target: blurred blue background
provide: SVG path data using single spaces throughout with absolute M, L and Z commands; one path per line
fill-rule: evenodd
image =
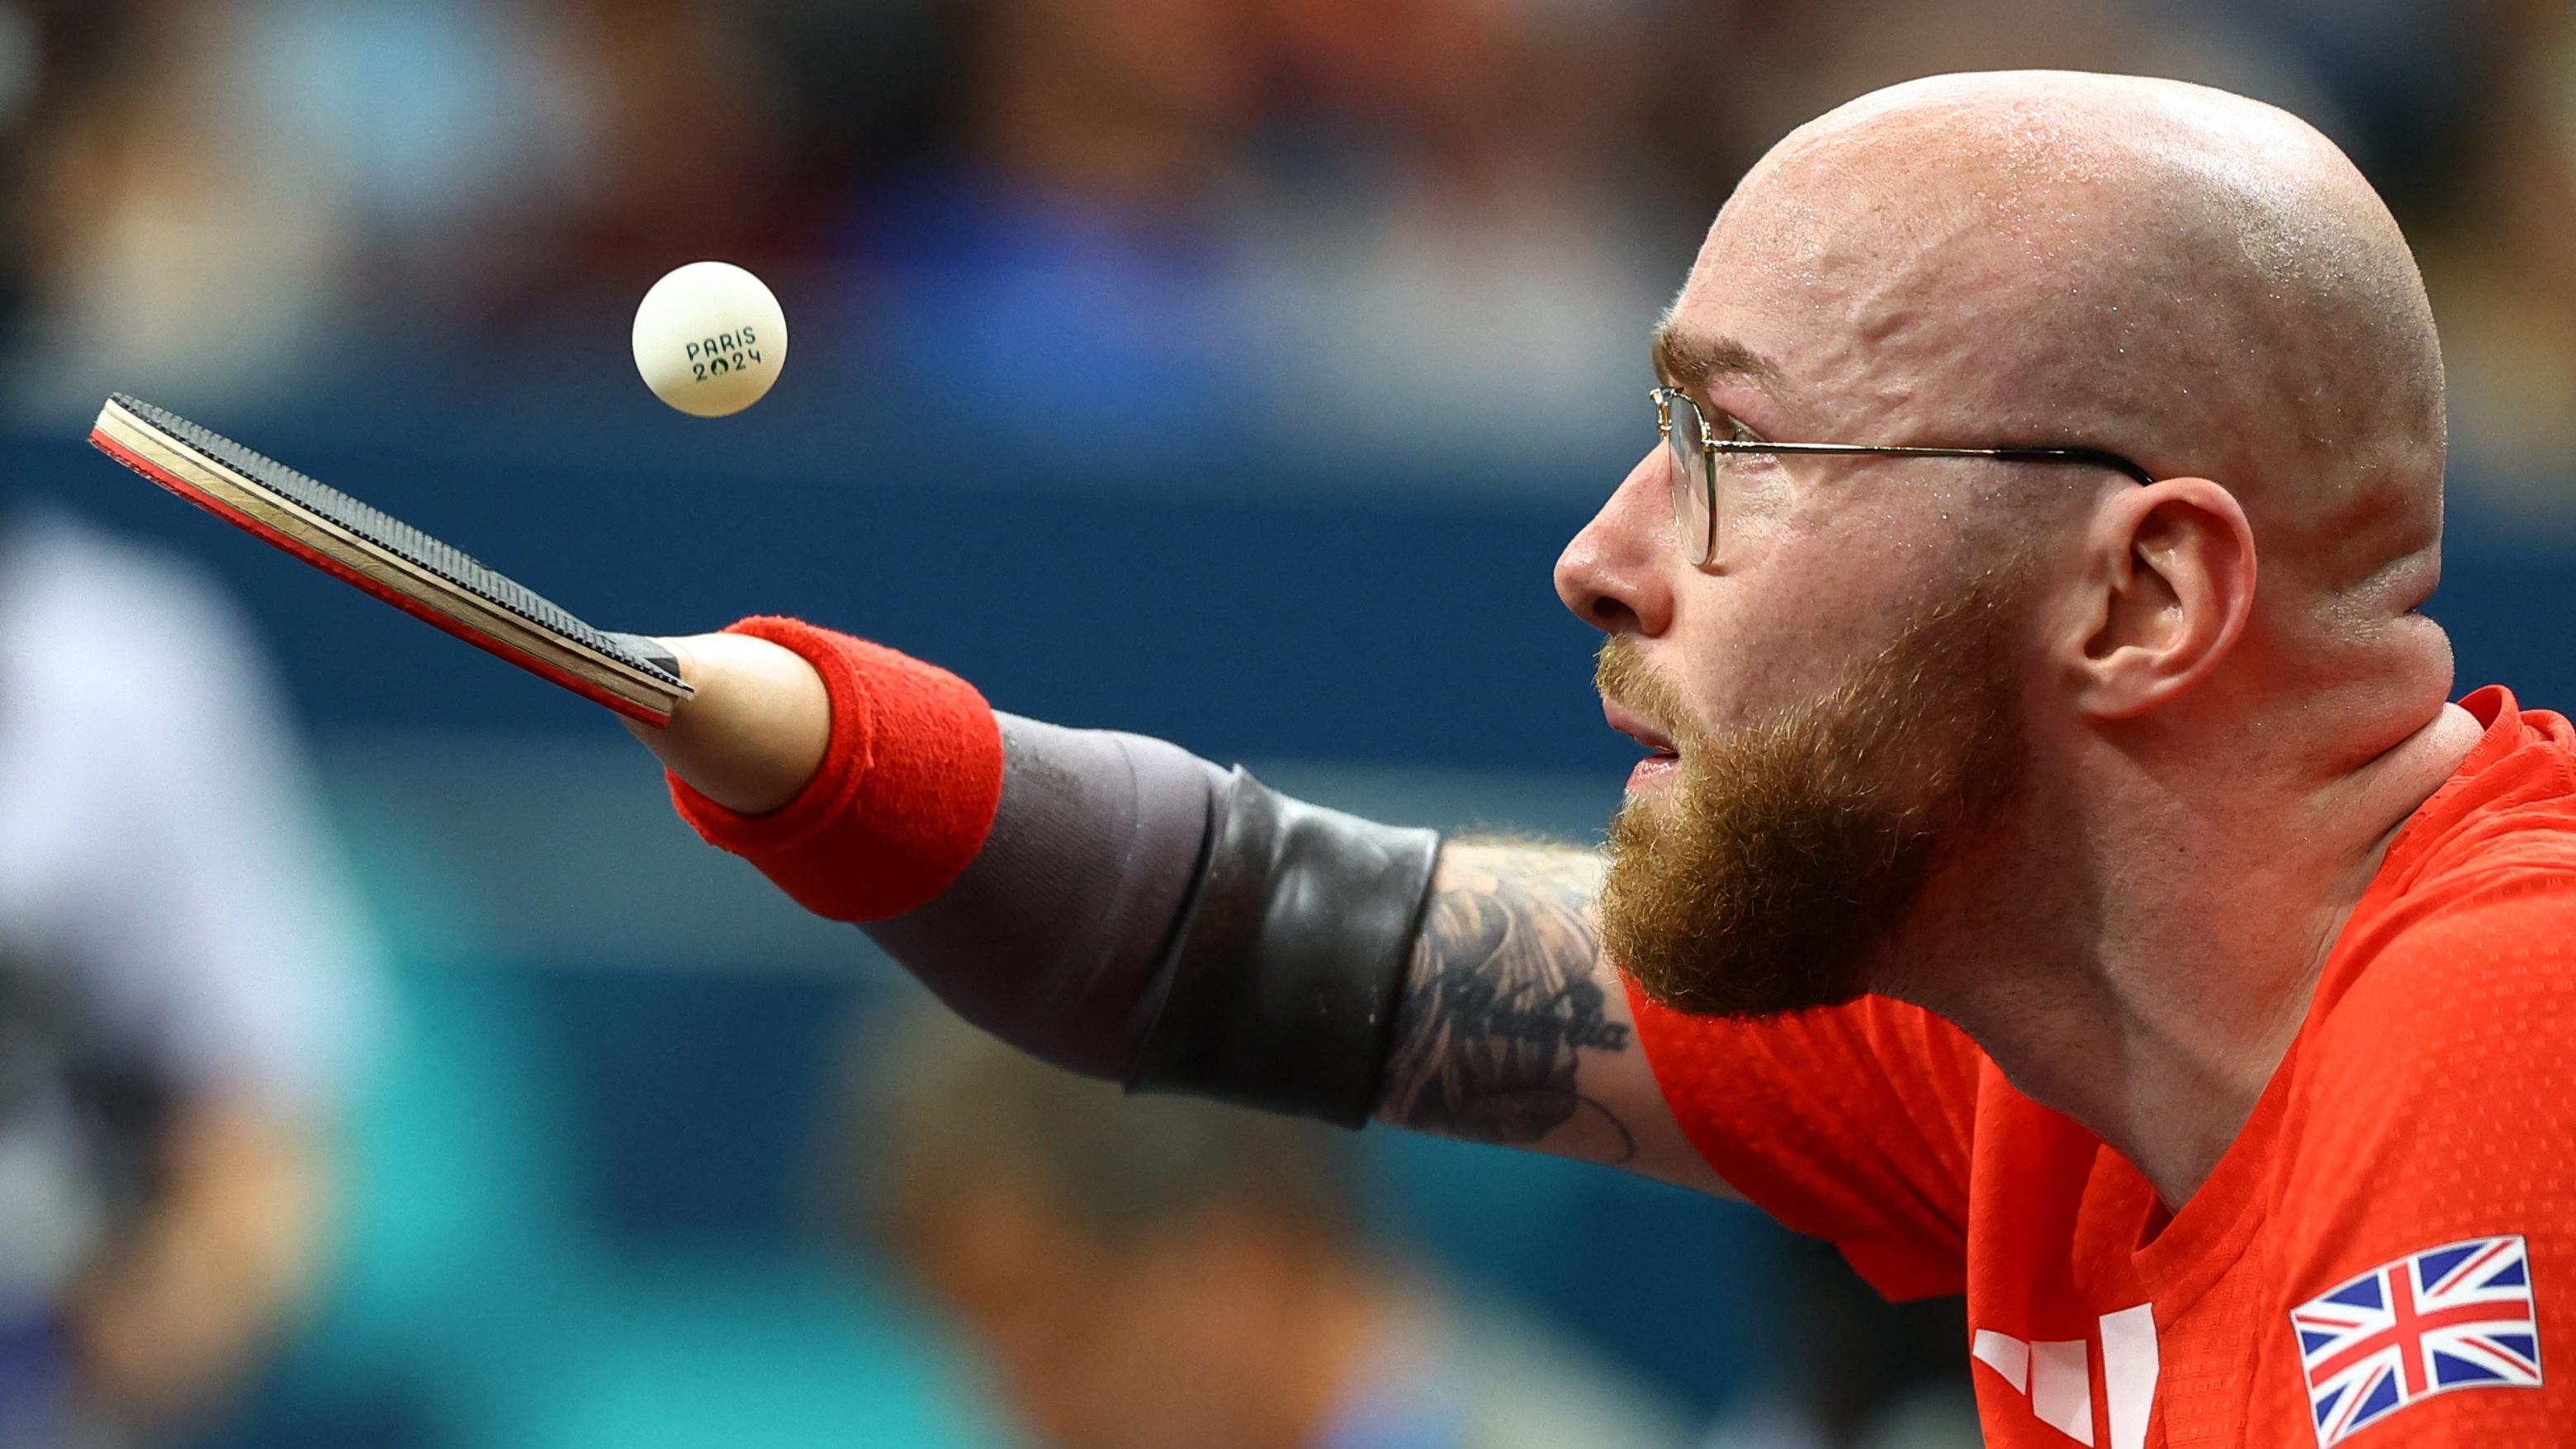
M 2341 139 L 2392 197 L 2424 257 L 2454 368 L 2449 571 L 2431 608 L 2460 646 L 2460 689 L 2501 680 L 2543 708 L 2576 700 L 2564 621 L 2576 594 L 2576 23 L 2565 3 L 1899 0 L 990 0 L 703 4 L 682 0 L 22 0 L 0 6 L 0 126 L 10 163 L 0 470 L 8 485 L 183 556 L 241 599 L 273 657 L 387 951 L 384 1026 L 349 1117 L 346 1222 L 311 1324 L 206 1435 L 237 1445 L 536 1446 L 1004 1442 L 948 1341 L 890 1273 L 815 1233 L 810 1166 L 852 1023 L 910 989 L 855 933 L 811 920 L 669 819 L 654 769 L 611 720 L 182 508 L 86 449 L 87 420 L 111 387 L 175 408 L 426 528 L 609 628 L 684 633 L 771 611 L 853 629 L 959 671 L 1009 711 L 1159 734 L 1308 795 L 1393 818 L 1589 835 L 1608 815 L 1632 751 L 1599 727 L 1590 636 L 1550 591 L 1553 556 L 1650 440 L 1644 336 L 1736 173 L 1789 126 L 1868 87 L 1931 70 L 2046 63 L 2187 75 L 2277 99 Z M 1600 1172 L 1370 1133 L 1370 1208 L 1397 1240 L 1594 1343 L 1706 1421 L 1803 1391 L 1816 1268 L 1750 1214 Z M 625 324 L 656 276 L 704 256 L 760 270 L 785 303 L 793 355 L 768 401 L 715 424 L 667 411 L 634 378 Z

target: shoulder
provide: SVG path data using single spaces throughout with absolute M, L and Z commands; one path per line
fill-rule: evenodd
M 1874 1104 L 1902 1117 L 1912 1100 L 1936 1101 L 1961 1134 L 1973 1111 L 1984 1055 L 1956 1026 L 1920 1008 L 1873 994 L 1839 1006 L 1750 1021 L 1694 1016 L 1657 1006 L 1632 989 L 1630 995 L 1637 1027 L 1665 1096 L 1688 1127 L 1698 1118 L 1738 1123 L 1749 1110 L 1787 1119 L 1830 1099 L 1835 1117 Z
M 2499 835 L 2478 860 L 2434 873 L 2369 924 L 2323 984 L 2315 1038 L 2321 1051 L 2370 1055 L 2440 1032 L 2491 1023 L 2502 1028 L 2534 1011 L 2561 1020 L 2576 1007 L 2576 825 L 2527 828 Z
M 2415 913 L 2371 944 L 2300 1044 L 2294 1066 L 2293 1133 L 2279 1200 L 2316 1235 L 2308 1248 L 2331 1260 L 2356 1232 L 2381 1251 L 2576 1220 L 2576 862 L 2498 864 L 2456 881 L 2454 894 L 2437 908 Z
M 2463 1098 L 2513 1091 L 2518 1084 L 2553 1074 L 2576 1075 L 2576 990 L 2576 833 L 2550 832 L 2524 844 L 2522 856 L 2451 873 L 2422 897 L 2376 922 L 2322 988 L 2317 1018 L 2301 1048 L 2301 1072 L 2332 1103 Z M 2576 1100 L 2559 1104 L 2576 1120 Z
M 1673 1119 L 1722 1181 L 1792 1230 L 1831 1240 L 1881 1293 L 1901 1299 L 1959 1292 L 1963 1281 L 1970 1177 L 1985 1058 L 1956 1028 L 1918 1008 L 1872 995 L 1838 1007 L 1749 1022 L 1682 1017 L 1634 997 L 1641 1038 Z
M 2410 1444 L 2531 1443 L 2570 1411 L 2557 1375 L 2544 1394 L 2445 1394 L 2444 1389 L 2542 1383 L 2531 1367 L 2534 1323 L 2540 1343 L 2565 1343 L 2576 1330 L 2576 1296 L 2562 1290 L 2576 1275 L 2576 866 L 2494 862 L 2457 880 L 2454 897 L 2387 934 L 2297 1050 L 2290 1132 L 2272 1199 L 2269 1239 L 2280 1310 L 2291 1314 L 2300 1363 L 2322 1403 L 2344 1394 L 2365 1418 L 2407 1407 L 2424 1388 L 2398 1392 L 2350 1327 L 2357 1309 L 2392 1311 L 2372 1294 L 2403 1279 L 2416 1305 L 2453 1321 L 2430 1359 L 2440 1403 L 2415 1420 Z

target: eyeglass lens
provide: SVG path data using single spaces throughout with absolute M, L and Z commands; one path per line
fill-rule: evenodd
M 1702 415 L 1686 395 L 1666 389 L 1657 398 L 1664 415 L 1672 508 L 1683 549 L 1696 565 L 1712 557 L 1715 512 L 1711 471 L 1713 459 L 1704 445 L 1705 427 Z

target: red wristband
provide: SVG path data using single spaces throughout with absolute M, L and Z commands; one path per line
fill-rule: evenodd
M 669 786 L 680 814 L 711 844 L 745 857 L 800 904 L 828 918 L 860 923 L 897 915 L 927 903 L 962 873 L 981 847 L 1000 803 L 1004 753 L 997 720 L 981 694 L 958 676 L 867 641 L 788 618 L 752 617 L 725 630 L 765 639 L 793 650 L 819 670 L 827 690 L 832 717 L 830 743 L 818 773 L 788 805 L 756 817 L 729 810 L 672 775 Z

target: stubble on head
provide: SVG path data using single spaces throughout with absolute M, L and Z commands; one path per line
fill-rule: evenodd
M 1612 820 L 1600 914 L 1605 948 L 1650 1001 L 1695 1015 L 1748 1019 L 1843 1003 L 1884 984 L 1868 979 L 1872 952 L 1916 903 L 1940 846 L 1989 819 L 2012 797 L 2029 769 L 2004 646 L 2013 597 L 1991 574 L 1912 619 L 1890 643 L 1808 702 L 1719 731 L 1696 730 L 1677 692 L 1622 635 L 1603 644 L 1596 680 L 1601 692 L 1665 729 L 1680 747 L 1681 763 L 1668 789 L 1628 798 Z

